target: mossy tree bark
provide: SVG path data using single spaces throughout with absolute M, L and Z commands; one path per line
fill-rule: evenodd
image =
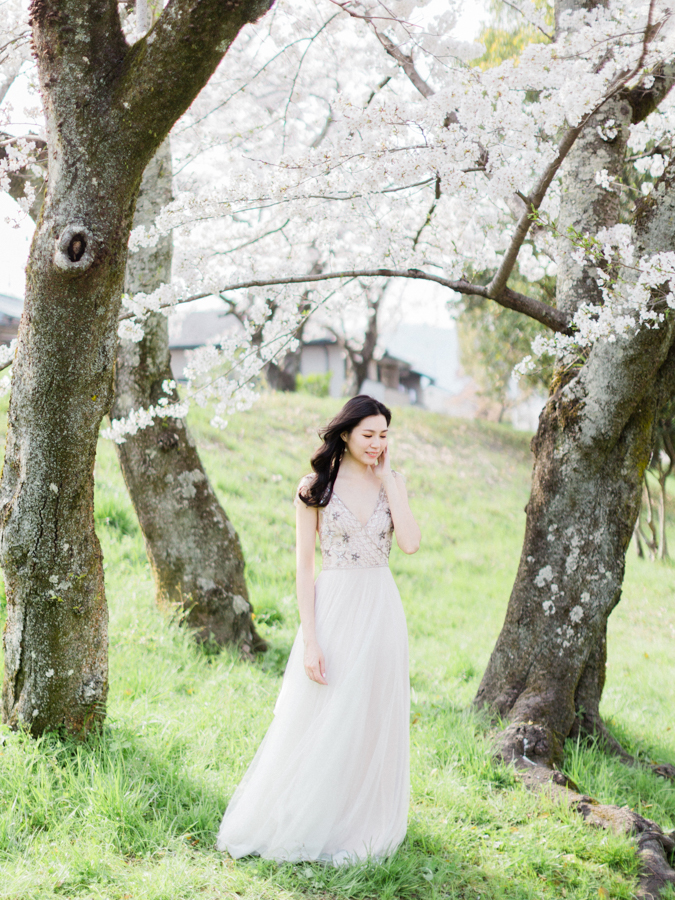
M 665 306 L 666 322 L 654 329 L 644 328 L 614 342 L 600 341 L 587 353 L 580 368 L 558 366 L 533 444 L 534 466 L 522 554 L 505 621 L 476 697 L 477 703 L 492 708 L 510 723 L 500 737 L 500 751 L 507 760 L 523 759 L 550 767 L 561 760 L 564 739 L 579 730 L 600 735 L 620 752 L 600 719 L 599 704 L 605 679 L 607 619 L 620 599 L 626 553 L 639 510 L 644 473 L 650 457 L 657 412 L 675 389 L 675 321 Z M 559 231 L 565 236 L 569 227 L 592 234 L 619 221 L 619 193 L 596 185 L 595 172 L 605 168 L 616 181 L 622 177 L 629 124 L 639 121 L 653 108 L 644 102 L 644 93 L 627 91 L 609 101 L 583 131 L 564 164 Z M 637 210 L 633 221 L 636 241 L 642 252 L 674 251 L 672 224 L 675 208 L 675 174 L 671 166 L 648 201 Z M 570 315 L 583 303 L 600 303 L 601 297 L 593 267 L 575 262 L 569 240 L 562 238 L 557 285 L 557 306 Z M 670 76 L 659 83 L 660 97 L 665 96 L 673 82 Z M 575 7 L 588 4 L 567 0 L 556 9 Z
M 267 10 L 271 0 L 172 0 L 147 36 L 129 47 L 122 32 L 114 0 L 35 0 L 31 5 L 32 36 L 47 124 L 48 186 L 28 261 L 25 304 L 13 370 L 5 460 L 0 487 L 2 535 L 0 554 L 8 593 L 2 718 L 13 727 L 22 725 L 37 733 L 56 728 L 80 734 L 104 717 L 107 692 L 107 618 L 101 552 L 93 524 L 93 468 L 99 425 L 112 403 L 118 317 L 126 263 L 126 249 L 142 174 L 171 128 L 209 78 L 241 27 Z
M 536 764 L 553 765 L 561 760 L 563 740 L 577 729 L 605 734 L 598 712 L 605 676 L 607 619 L 620 599 L 626 552 L 639 509 L 643 474 L 650 456 L 654 420 L 661 401 L 675 387 L 675 353 L 672 348 L 675 331 L 672 318 L 663 329 L 642 331 L 637 338 L 595 348 L 579 374 L 556 388 L 549 398 L 533 443 L 535 458 L 532 489 L 527 508 L 526 532 L 518 572 L 509 602 L 506 619 L 477 694 L 477 703 L 489 705 L 512 724 L 500 736 L 500 750 L 506 759 L 525 756 Z
M 196 630 L 197 640 L 239 645 L 245 655 L 266 648 L 253 626 L 244 573 L 244 559 L 238 535 L 213 491 L 185 421 L 175 418 L 160 419 L 116 446 L 123 475 L 140 524 L 155 579 L 157 600 L 160 607 L 183 610 L 183 623 Z M 152 407 L 163 394 L 162 384 L 171 377 L 167 316 L 152 312 L 145 323 L 145 337 L 138 343 L 122 341 L 118 349 L 112 418 L 126 417 L 132 409 Z M 172 163 L 168 138 L 145 170 L 136 207 L 134 225 L 149 224 L 172 198 Z M 128 293 L 150 293 L 171 279 L 172 236 L 163 236 L 154 247 L 128 255 L 125 287 Z

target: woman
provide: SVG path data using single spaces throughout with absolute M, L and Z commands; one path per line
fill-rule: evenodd
M 276 860 L 321 860 L 334 863 L 390 855 L 405 837 L 409 789 L 409 689 L 407 631 L 400 597 L 387 564 L 394 529 L 401 550 L 412 554 L 419 548 L 420 532 L 409 507 L 403 477 L 391 470 L 387 442 L 391 411 L 371 397 L 360 395 L 348 401 L 338 415 L 319 433 L 324 442 L 311 459 L 313 474 L 302 478 L 296 495 L 297 593 L 301 625 L 289 658 L 272 724 L 224 814 L 216 846 L 236 858 L 252 854 Z M 314 583 L 315 540 L 318 531 L 324 567 Z

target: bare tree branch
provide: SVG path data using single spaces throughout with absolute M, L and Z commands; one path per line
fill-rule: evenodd
M 415 67 L 412 54 L 408 55 L 404 54 L 390 39 L 371 24 L 378 39 L 387 52 L 400 66 L 416 89 L 427 99 L 432 96 L 435 92 L 420 75 Z
M 425 227 L 430 223 L 441 195 L 441 178 L 437 174 L 435 182 L 434 200 L 433 201 L 423 223 L 420 227 L 415 236 L 413 241 L 412 248 L 414 250 Z
M 245 248 L 255 244 L 264 239 L 272 235 L 283 231 L 283 230 L 289 223 L 291 219 L 286 219 L 286 221 L 281 225 L 273 229 L 269 230 L 258 236 L 252 239 L 242 243 L 228 250 L 220 251 L 214 251 L 214 255 L 229 255 L 240 251 Z
M 284 45 L 277 53 L 272 56 L 252 75 L 247 79 L 245 83 L 237 88 L 225 97 L 223 101 L 212 107 L 208 111 L 198 118 L 190 121 L 186 124 L 177 123 L 172 133 L 179 135 L 184 131 L 201 123 L 210 115 L 226 106 L 234 97 L 250 88 L 252 82 L 270 66 L 274 64 L 277 60 L 281 56 L 297 44 L 312 39 L 308 37 L 301 37 Z M 197 153 L 192 159 L 196 158 Z

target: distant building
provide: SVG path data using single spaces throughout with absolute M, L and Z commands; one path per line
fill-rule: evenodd
M 169 346 L 172 374 L 177 381 L 184 378 L 184 371 L 188 363 L 189 352 L 210 343 L 213 339 L 226 333 L 230 334 L 241 329 L 241 325 L 237 319 L 223 309 L 208 309 L 204 310 L 190 310 L 187 314 L 171 316 L 169 320 Z
M 335 338 L 322 337 L 305 342 L 301 348 L 300 373 L 303 376 L 318 374 L 331 374 L 329 386 L 329 394 L 333 397 L 342 397 L 345 387 L 346 371 L 345 352 L 339 346 Z
M 459 350 L 455 328 L 440 328 L 423 324 L 409 324 L 401 323 L 393 333 L 383 336 L 381 343 L 385 348 L 381 359 L 373 363 L 370 377 L 364 381 L 360 388 L 361 392 L 370 394 L 388 405 L 417 405 L 433 409 L 437 409 L 439 392 L 445 400 L 460 390 L 466 380 L 459 377 Z
M 360 393 L 364 393 L 374 397 L 389 406 L 414 405 L 424 406 L 424 393 L 427 386 L 433 383 L 433 378 L 414 367 L 407 359 L 395 356 L 386 351 L 380 360 L 374 361 L 371 367 L 371 373 L 372 377 L 365 379 L 360 388 Z
M 382 357 L 372 362 L 368 376 L 359 389 L 391 406 L 414 405 L 455 417 L 497 419 L 504 415 L 517 429 L 535 431 L 544 401 L 543 397 L 522 395 L 514 384 L 509 387 L 510 404 L 506 412 L 500 404 L 482 396 L 474 379 L 464 373 L 461 366 L 458 334 L 454 325 L 443 328 L 430 325 L 401 323 L 393 333 L 384 336 L 380 343 L 384 350 Z M 238 320 L 223 309 L 217 308 L 180 313 L 169 318 L 171 365 L 175 379 L 181 379 L 191 351 L 207 344 L 220 335 L 236 332 L 242 327 Z M 329 394 L 336 398 L 345 394 L 347 374 L 346 354 L 332 335 L 318 328 L 309 333 L 314 336 L 303 344 L 300 355 L 300 375 L 330 374 Z
M 169 344 L 172 373 L 177 380 L 183 379 L 185 368 L 189 361 L 190 352 L 209 343 L 219 335 L 236 333 L 242 327 L 236 317 L 223 310 L 217 309 L 193 310 L 186 314 L 173 316 L 169 320 Z M 338 397 L 343 395 L 346 375 L 345 354 L 334 338 L 324 336 L 305 342 L 301 348 L 300 375 L 324 374 L 331 373 L 329 392 L 331 396 Z
M 0 294 L 0 344 L 8 344 L 17 337 L 19 325 L 23 308 L 23 300 L 13 296 L 4 294 Z
M 385 367 L 379 371 L 377 381 L 381 383 L 377 388 L 369 379 L 361 388 L 384 402 L 395 403 L 400 394 L 393 395 L 387 385 L 396 380 L 387 359 L 406 360 L 411 376 L 399 376 L 399 384 L 415 387 L 413 379 L 420 377 L 421 395 L 417 402 L 427 409 L 451 416 L 465 418 L 508 419 L 517 430 L 535 431 L 546 398 L 539 395 L 524 395 L 513 378 L 509 386 L 509 409 L 482 395 L 475 380 L 464 373 L 461 364 L 459 340 L 456 327 L 438 327 L 426 324 L 413 324 L 401 323 L 392 334 L 383 337 L 381 344 L 386 348 L 383 360 Z

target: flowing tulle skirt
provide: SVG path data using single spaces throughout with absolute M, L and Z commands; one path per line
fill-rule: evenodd
M 272 722 L 250 766 L 234 794 L 223 817 L 216 846 L 236 858 L 252 854 L 275 860 L 323 860 L 335 863 L 391 854 L 405 837 L 409 792 L 409 682 L 407 630 L 399 593 L 388 567 L 324 570 L 317 579 L 315 593 L 317 639 L 325 655 L 327 687 L 311 682 L 304 673 L 302 633 L 298 632 L 288 662 Z

